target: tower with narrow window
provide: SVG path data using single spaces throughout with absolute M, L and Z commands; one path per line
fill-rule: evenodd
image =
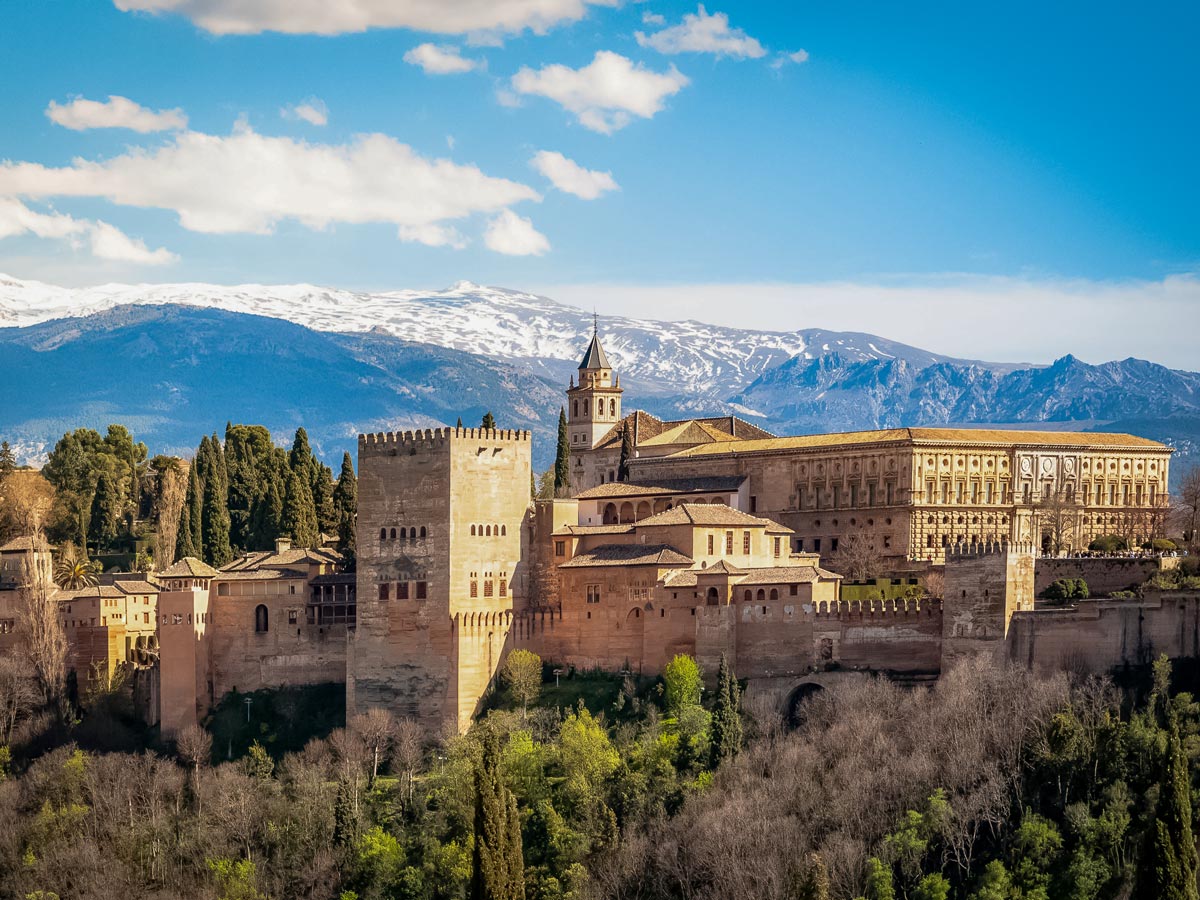
M 571 451 L 592 450 L 621 419 L 621 388 L 598 337 L 598 327 L 594 327 L 593 335 L 578 369 L 578 384 L 573 380 L 567 391 L 568 432 Z

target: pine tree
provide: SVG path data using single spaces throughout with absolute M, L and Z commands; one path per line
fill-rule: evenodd
M 735 676 L 728 664 L 726 655 L 722 653 L 720 660 L 717 681 L 717 697 L 713 713 L 710 731 L 711 737 L 711 751 L 710 766 L 715 769 L 722 761 L 734 757 L 741 751 L 743 735 L 743 731 L 740 713 L 740 689 Z
M 627 422 L 622 428 L 622 437 L 619 464 L 617 476 L 618 481 L 627 481 L 629 477 L 629 462 L 633 458 L 634 454 L 632 430 Z
M 345 452 L 338 480 L 333 492 L 333 502 L 335 510 L 338 549 L 349 562 L 353 561 L 356 545 L 357 481 L 350 453 Z
M 291 537 L 294 546 L 302 548 L 310 548 L 317 545 L 317 527 L 316 516 L 309 485 L 294 469 L 290 474 L 284 499 L 281 532 Z
M 564 497 L 569 493 L 570 485 L 570 465 L 569 458 L 570 454 L 567 423 L 565 409 L 560 407 L 556 453 L 554 469 L 554 497 Z
M 515 797 L 504 783 L 500 770 L 500 751 L 498 734 L 490 730 L 484 737 L 482 754 L 475 771 L 475 835 L 472 861 L 471 900 L 521 900 L 525 897 L 524 882 L 524 867 L 519 816 Z
M 226 495 L 222 490 L 223 481 L 218 466 L 218 460 L 214 458 L 210 476 L 205 481 L 201 511 L 202 535 L 202 550 L 205 561 L 218 568 L 229 563 L 233 558 L 230 543 L 230 522 Z
M 196 529 L 193 524 L 193 514 L 199 521 L 201 505 L 199 493 L 199 485 L 196 462 L 194 460 L 189 467 L 187 492 L 180 516 L 177 537 L 175 558 L 180 559 L 187 557 L 199 558 L 200 551 L 196 544 Z
M 496 422 L 492 413 L 489 411 L 485 413 L 480 427 L 486 430 L 492 430 L 496 428 Z

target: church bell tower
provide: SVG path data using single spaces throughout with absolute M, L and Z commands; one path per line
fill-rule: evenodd
M 594 319 L 593 336 L 578 369 L 578 385 L 573 381 L 567 391 L 568 428 L 571 453 L 593 449 L 621 418 L 621 388 L 598 337 L 598 319 Z

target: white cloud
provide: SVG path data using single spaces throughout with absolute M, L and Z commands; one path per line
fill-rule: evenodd
M 285 119 L 300 120 L 315 126 L 325 126 L 328 122 L 328 108 L 322 100 L 312 97 L 298 104 L 281 109 L 280 113 Z
M 458 230 L 451 226 L 446 226 L 435 224 L 412 226 L 401 225 L 398 229 L 398 238 L 403 241 L 420 243 L 427 246 L 436 247 L 448 246 L 458 250 L 466 247 L 468 242 Z
M 775 60 L 771 63 L 771 67 L 775 69 L 780 69 L 789 63 L 800 64 L 808 61 L 810 55 L 804 48 L 796 51 L 788 53 L 780 53 Z
M 458 47 L 428 43 L 423 43 L 405 53 L 403 58 L 405 62 L 419 66 L 428 74 L 436 75 L 455 74 L 467 72 L 483 67 L 482 61 L 463 58 Z
M 580 123 L 591 130 L 607 134 L 626 126 L 634 115 L 649 119 L 662 109 L 665 100 L 689 84 L 689 80 L 673 66 L 665 73 L 655 72 L 612 51 L 598 51 L 590 64 L 577 70 L 560 64 L 548 65 L 538 70 L 522 67 L 512 79 L 512 89 L 519 94 L 544 96 L 555 101 L 576 115 Z
M 535 230 L 530 220 L 519 216 L 506 208 L 490 221 L 485 232 L 485 243 L 488 248 L 496 252 L 508 255 L 542 255 L 550 249 L 549 241 L 544 235 Z
M 433 228 L 478 213 L 493 213 L 523 200 L 541 200 L 540 194 L 528 185 L 487 175 L 475 166 L 422 157 L 410 147 L 382 134 L 361 135 L 345 145 L 312 144 L 288 138 L 262 136 L 244 127 L 225 137 L 187 131 L 176 136 L 171 143 L 153 150 L 136 149 L 101 162 L 76 160 L 69 166 L 54 168 L 26 162 L 0 162 L 0 195 L 40 198 L 57 196 L 100 197 L 120 205 L 174 210 L 183 228 L 204 233 L 270 233 L 279 221 L 290 219 L 316 230 L 337 223 L 390 223 L 399 227 L 402 239 L 457 245 L 450 231 Z
M 660 26 L 665 24 L 666 20 L 663 15 L 654 13 L 649 11 L 643 12 L 642 20 L 643 24 L 655 26 Z
M 141 133 L 184 129 L 187 125 L 187 118 L 181 109 L 155 111 L 144 107 L 126 97 L 110 95 L 107 101 L 101 102 L 78 97 L 62 105 L 52 100 L 44 113 L 55 123 L 73 130 L 83 130 L 97 128 L 125 128 Z
M 1196 371 L 1195 324 L 1200 306 L 1200 273 L 1172 275 L 1159 280 L 1103 280 L 1011 277 L 953 273 L 933 273 L 814 283 L 590 284 L 526 284 L 523 288 L 590 311 L 595 306 L 609 315 L 622 315 L 680 321 L 696 320 L 735 327 L 783 330 L 814 328 L 871 333 L 947 356 L 994 361 L 1047 363 L 1070 352 L 1092 363 L 1133 356 Z M 1037 328 L 1012 328 L 1012 322 L 1037 322 Z M 1193 323 L 1187 327 L 1164 328 L 1162 323 Z
M 760 42 L 739 29 L 730 29 L 728 16 L 723 13 L 708 14 L 704 6 L 700 5 L 696 14 L 685 14 L 682 23 L 648 35 L 640 31 L 635 33 L 638 44 L 671 55 L 687 52 L 704 53 L 741 58 L 760 58 L 767 52 Z
M 296 34 L 332 35 L 378 28 L 402 28 L 441 34 L 467 34 L 487 32 L 514 33 L 527 29 L 540 34 L 557 25 L 580 20 L 593 5 L 612 5 L 616 0 L 112 0 L 121 11 L 157 14 L 171 13 L 184 16 L 206 31 L 216 34 L 255 34 L 266 31 Z
M 105 260 L 136 263 L 143 265 L 161 265 L 174 262 L 179 258 L 165 249 L 149 250 L 142 241 L 128 236 L 111 224 L 101 221 L 80 220 L 64 214 L 35 212 L 15 198 L 0 196 L 0 239 L 31 233 L 38 238 L 68 240 L 74 247 L 81 247 L 86 243 L 95 257 Z
M 586 169 L 557 151 L 538 151 L 531 161 L 533 168 L 551 181 L 554 186 L 560 190 L 588 200 L 595 199 L 605 192 L 620 189 L 610 173 Z

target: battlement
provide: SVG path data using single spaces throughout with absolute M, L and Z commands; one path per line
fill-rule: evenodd
M 396 432 L 383 432 L 358 435 L 359 454 L 392 454 L 401 449 L 407 449 L 414 452 L 420 449 L 428 450 L 445 446 L 455 440 L 480 440 L 493 442 L 529 443 L 532 434 L 527 430 L 446 427 L 441 428 Z
M 945 554 L 947 563 L 957 560 L 964 560 L 989 556 L 1018 555 L 1025 554 L 1032 555 L 1036 552 L 1034 545 L 1029 542 L 1015 542 L 1001 541 L 999 542 L 958 543 L 947 546 Z
M 829 602 L 824 601 L 814 604 L 813 614 L 818 618 L 844 618 L 848 616 L 882 617 L 908 617 L 941 615 L 942 609 L 942 600 L 927 598 L 923 599 L 877 599 L 858 601 L 849 601 L 841 600 Z

